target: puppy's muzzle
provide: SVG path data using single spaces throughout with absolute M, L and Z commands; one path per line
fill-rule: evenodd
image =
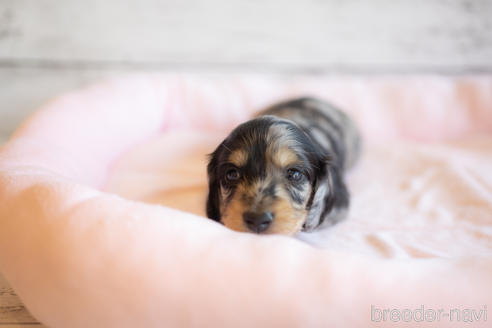
M 272 222 L 274 217 L 273 213 L 269 212 L 243 212 L 243 219 L 248 228 L 253 232 L 260 233 L 268 229 Z

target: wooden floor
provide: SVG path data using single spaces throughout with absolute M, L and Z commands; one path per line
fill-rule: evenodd
M 306 74 L 408 74 L 421 73 L 444 74 L 492 74 L 492 0 L 325 0 L 296 0 L 287 2 L 282 0 L 248 1 L 232 0 L 142 0 L 138 1 L 122 0 L 0 0 L 0 144 L 6 140 L 14 130 L 31 112 L 54 96 L 104 78 L 145 71 L 209 73 L 234 73 L 249 72 L 287 75 Z M 0 275 L 0 327 L 20 327 L 38 325 L 6 282 Z
M 44 327 L 34 318 L 30 314 L 8 283 L 2 275 L 0 275 L 0 327 L 14 327 L 18 328 L 23 327 Z

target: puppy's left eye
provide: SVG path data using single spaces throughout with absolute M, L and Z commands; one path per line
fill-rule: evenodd
M 236 169 L 228 169 L 225 176 L 227 181 L 231 182 L 235 182 L 236 181 L 240 178 L 240 174 L 238 170 Z
M 291 181 L 296 182 L 300 181 L 303 177 L 304 176 L 301 171 L 300 171 L 296 169 L 292 168 L 287 170 L 287 179 Z

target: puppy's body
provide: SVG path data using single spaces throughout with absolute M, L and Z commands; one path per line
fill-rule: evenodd
M 360 145 L 361 143 L 359 131 L 353 121 L 344 113 L 330 104 L 315 98 L 305 97 L 276 104 L 260 112 L 256 116 L 258 117 L 266 115 L 271 115 L 291 121 L 308 134 L 321 150 L 321 151 L 331 155 L 335 160 L 338 166 L 343 169 L 350 169 L 356 162 L 360 154 Z
M 212 155 L 208 168 L 209 180 L 209 196 L 207 202 L 207 214 L 210 218 L 221 222 L 234 230 L 255 232 L 292 234 L 301 230 L 309 231 L 338 222 L 345 217 L 349 204 L 349 194 L 343 179 L 343 172 L 352 166 L 358 158 L 360 150 L 360 137 L 354 123 L 342 112 L 330 105 L 315 98 L 301 98 L 273 105 L 261 112 L 253 119 L 237 127 L 219 146 Z
M 314 201 L 303 229 L 305 231 L 310 231 L 321 227 L 322 222 L 326 226 L 331 225 L 345 218 L 349 204 L 349 194 L 344 182 L 343 174 L 354 165 L 360 154 L 360 135 L 354 123 L 347 115 L 330 104 L 315 98 L 304 97 L 276 104 L 260 112 L 257 116 L 271 115 L 292 121 L 316 144 L 317 151 L 327 155 L 330 161 L 329 165 L 333 168 L 333 175 L 330 180 L 328 175 L 324 181 L 319 183 Z M 334 195 L 330 195 L 327 189 L 332 189 Z

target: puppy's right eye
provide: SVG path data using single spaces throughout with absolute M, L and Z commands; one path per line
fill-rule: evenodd
M 303 175 L 298 169 L 292 168 L 288 170 L 287 171 L 287 179 L 294 182 L 299 182 L 303 177 Z
M 227 181 L 230 182 L 234 182 L 240 179 L 240 174 L 238 170 L 233 168 L 226 171 L 226 175 L 225 176 Z

